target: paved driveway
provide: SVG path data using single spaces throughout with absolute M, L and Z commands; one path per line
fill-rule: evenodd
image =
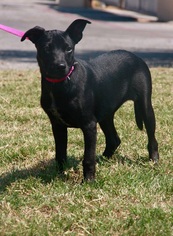
M 93 23 L 87 26 L 84 32 L 84 36 L 81 42 L 76 47 L 76 55 L 82 58 L 89 58 L 98 55 L 103 52 L 116 49 L 124 49 L 132 51 L 140 56 L 151 66 L 173 66 L 173 23 L 165 22 L 152 22 L 153 18 L 125 11 L 115 10 L 108 12 L 98 10 L 69 8 L 59 8 L 57 3 L 53 1 L 35 0 L 0 0 L 0 24 L 4 24 L 25 31 L 37 25 L 41 26 L 47 29 L 56 29 L 65 30 L 72 21 L 78 18 L 87 18 Z M 0 69 L 18 69 L 37 68 L 36 58 L 35 60 L 36 52 L 35 47 L 30 41 L 20 42 L 20 38 L 7 33 L 0 30 Z

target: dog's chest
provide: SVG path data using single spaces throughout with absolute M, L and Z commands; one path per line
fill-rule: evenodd
M 56 100 L 55 102 L 55 98 L 52 92 L 50 92 L 50 98 L 49 111 L 54 118 L 55 116 L 56 120 L 57 120 L 61 123 L 67 126 L 69 126 L 69 125 L 66 120 L 66 117 L 60 106 L 58 106 Z
M 58 123 L 64 125 L 68 127 L 80 127 L 80 122 L 81 120 L 79 114 L 80 114 L 79 109 L 78 99 L 73 99 L 69 101 L 64 98 L 65 99 L 59 99 L 52 93 L 54 92 L 50 92 L 49 97 L 49 102 L 48 109 L 44 110 L 47 112 L 45 113 L 48 113 L 56 119 Z

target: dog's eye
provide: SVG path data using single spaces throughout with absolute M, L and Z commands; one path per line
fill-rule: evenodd
M 71 47 L 67 47 L 66 50 L 67 53 L 71 53 L 72 52 L 72 48 Z

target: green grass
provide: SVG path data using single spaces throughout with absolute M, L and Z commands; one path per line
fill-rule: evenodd
M 121 146 L 110 160 L 100 159 L 97 164 L 97 174 L 95 183 L 81 185 L 82 177 L 83 138 L 80 129 L 69 129 L 68 167 L 63 178 L 57 175 L 54 158 L 54 143 L 49 120 L 40 107 L 39 101 L 40 93 L 39 71 L 0 71 L 0 78 L 0 165 L 0 235 L 63 235 L 85 235 L 100 236 L 105 235 L 120 236 L 151 236 L 168 236 L 173 235 L 173 129 L 173 69 L 165 68 L 151 69 L 153 80 L 153 102 L 157 123 L 156 135 L 159 143 L 160 157 L 160 163 L 157 167 L 148 161 L 146 132 L 137 130 L 134 118 L 133 105 L 130 101 L 117 111 L 115 123 L 122 142 Z M 104 137 L 98 126 L 97 158 L 99 158 L 104 149 Z

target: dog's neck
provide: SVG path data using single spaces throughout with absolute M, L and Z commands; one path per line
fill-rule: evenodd
M 64 77 L 59 79 L 54 79 L 45 77 L 47 78 L 45 79 L 49 82 L 54 83 L 59 83 L 65 81 L 66 79 L 70 79 L 70 76 L 74 70 L 74 64 L 70 69 L 69 73 Z

